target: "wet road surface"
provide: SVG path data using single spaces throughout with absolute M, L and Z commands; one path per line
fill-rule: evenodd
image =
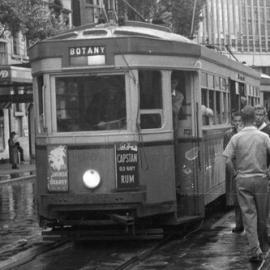
M 239 270 L 260 269 L 258 265 L 248 263 L 247 250 L 248 244 L 245 234 L 232 234 L 231 229 L 234 225 L 234 217 L 233 212 L 230 212 L 223 221 L 209 227 L 203 226 L 200 231 L 194 233 L 183 239 L 175 239 L 160 249 L 155 252 L 152 256 L 130 269 L 137 270 L 141 270 L 145 269 L 152 270 L 158 269 L 167 270 L 191 270 Z M 154 245 L 156 241 L 138 241 L 106 242 L 90 242 L 78 245 L 79 244 L 68 243 L 56 249 L 36 257 L 34 260 L 13 269 L 22 270 L 34 269 L 35 270 L 67 269 L 82 270 L 113 270 L 124 262 L 148 248 Z M 24 245 L 30 238 L 39 239 L 41 231 L 38 225 L 37 220 L 34 201 L 34 181 L 28 180 L 22 182 L 0 185 L 0 260 L 4 258 L 1 257 L 1 251 L 16 245 Z
M 23 245 L 27 240 L 36 236 L 40 235 L 40 231 L 37 220 L 34 202 L 34 186 L 32 180 L 27 180 L 20 182 L 0 185 L 0 252 L 5 249 L 9 246 L 16 245 Z
M 37 257 L 35 260 L 19 267 L 14 268 L 14 270 L 52 270 L 56 269 L 67 270 L 111 270 L 115 269 L 129 259 L 143 251 L 148 247 L 151 247 L 155 241 L 152 242 L 148 241 L 146 242 L 142 241 L 122 242 L 110 241 L 104 242 L 90 242 L 82 244 L 78 244 L 68 243 L 62 247 Z
M 148 258 L 142 261 L 132 268 L 127 268 L 134 270 L 180 270 L 237 270 L 270 269 L 266 267 L 260 268 L 260 264 L 252 264 L 248 263 L 247 250 L 248 245 L 245 233 L 239 234 L 232 234 L 231 229 L 234 224 L 234 217 L 233 212 L 230 212 L 222 223 L 209 227 L 202 227 L 200 230 L 189 235 L 183 239 L 175 238 L 164 246 L 156 251 Z M 115 269 L 132 257 L 139 254 L 144 250 L 154 245 L 154 241 L 136 241 L 129 242 L 122 241 L 120 242 L 89 242 L 83 245 L 76 245 L 69 243 L 60 248 L 39 256 L 33 261 L 13 269 L 20 270 L 29 270 L 27 269 L 42 270 L 60 269 L 67 270 L 111 270 Z
M 227 216 L 225 220 L 217 225 L 210 228 L 205 228 L 187 238 L 186 240 L 176 240 L 162 248 L 153 256 L 152 256 L 132 269 L 133 270 L 154 269 L 171 270 L 247 270 L 259 269 L 260 264 L 253 264 L 249 263 L 247 255 L 248 242 L 245 233 L 239 234 L 235 234 L 231 232 L 231 229 L 234 224 L 234 215 L 232 211 Z

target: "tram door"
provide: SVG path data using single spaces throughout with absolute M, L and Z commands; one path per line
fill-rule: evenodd
M 194 98 L 194 83 L 196 74 L 195 72 L 181 71 L 173 71 L 171 74 L 172 98 L 173 118 L 174 137 L 175 155 L 176 181 L 178 216 L 180 218 L 184 216 L 196 216 L 201 214 L 203 203 L 200 202 L 199 193 L 198 176 L 199 178 L 199 140 L 193 135 L 196 133 L 194 130 L 196 118 L 192 112 L 193 111 L 192 106 Z

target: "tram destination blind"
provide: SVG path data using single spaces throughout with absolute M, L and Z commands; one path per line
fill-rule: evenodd
M 138 187 L 138 146 L 134 143 L 122 143 L 115 146 L 116 169 L 117 187 L 117 188 L 122 189 Z

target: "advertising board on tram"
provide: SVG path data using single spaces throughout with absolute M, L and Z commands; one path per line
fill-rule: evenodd
M 121 189 L 122 188 L 133 188 L 138 186 L 138 146 L 134 143 L 124 143 L 116 145 L 115 151 L 116 165 L 116 170 L 117 188 Z

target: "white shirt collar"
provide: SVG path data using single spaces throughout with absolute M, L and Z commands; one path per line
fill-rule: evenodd
M 263 128 L 267 126 L 267 125 L 264 121 L 259 128 L 258 126 L 258 130 L 262 130 Z
M 256 130 L 258 129 L 254 126 L 247 126 L 249 127 L 245 127 L 240 130 L 241 133 L 241 131 L 250 130 Z

